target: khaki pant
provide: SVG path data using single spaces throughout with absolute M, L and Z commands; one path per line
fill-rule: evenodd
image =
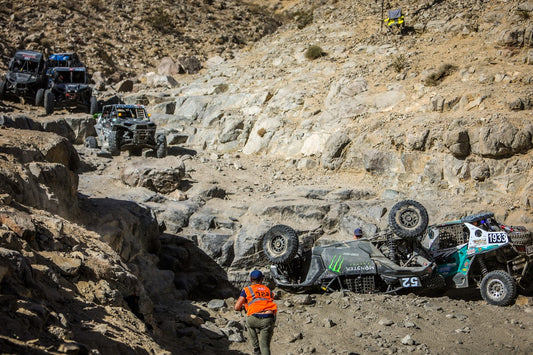
M 273 335 L 275 322 L 275 318 L 257 318 L 253 316 L 248 316 L 246 320 L 247 328 L 248 328 L 249 340 L 253 348 L 254 354 L 270 355 L 270 343 Z

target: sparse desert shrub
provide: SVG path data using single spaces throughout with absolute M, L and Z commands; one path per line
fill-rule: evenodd
M 313 60 L 318 58 L 324 55 L 325 54 L 320 46 L 315 45 L 311 45 L 306 51 L 305 53 L 305 57 L 308 59 Z
M 257 132 L 257 134 L 261 137 L 263 137 L 266 133 L 266 129 L 264 128 L 260 128 Z
M 530 19 L 530 14 L 529 12 L 525 10 L 520 9 L 516 11 L 518 16 L 521 20 L 525 20 L 526 21 Z
M 427 86 L 436 86 L 447 76 L 454 72 L 457 68 L 456 66 L 449 64 L 443 64 L 434 72 L 428 75 L 424 80 L 424 84 Z
M 157 8 L 151 16 L 147 18 L 147 22 L 156 30 L 162 33 L 166 33 L 170 34 L 175 32 L 175 25 L 173 20 L 169 13 L 162 8 Z
M 397 56 L 393 59 L 392 66 L 394 68 L 395 72 L 400 73 L 406 66 L 406 59 L 404 55 L 402 54 L 401 54 Z
M 291 14 L 292 19 L 296 22 L 298 29 L 301 29 L 312 23 L 314 18 L 313 17 L 313 9 L 308 9 L 310 10 L 299 10 Z
M 98 11 L 104 10 L 105 8 L 104 3 L 103 5 L 102 0 L 90 0 L 89 3 L 89 5 L 93 8 Z

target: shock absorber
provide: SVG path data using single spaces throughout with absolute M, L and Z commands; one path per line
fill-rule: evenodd
M 397 263 L 396 245 L 393 239 L 392 235 L 389 234 L 387 237 L 388 238 L 387 243 L 388 241 L 389 253 L 389 259 L 395 263 Z
M 484 259 L 484 255 L 479 255 L 478 258 L 479 258 L 479 262 L 481 270 L 482 276 L 483 278 L 488 272 L 488 270 L 485 263 Z

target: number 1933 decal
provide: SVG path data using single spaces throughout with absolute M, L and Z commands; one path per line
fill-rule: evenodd
M 415 287 L 422 287 L 421 282 L 419 277 L 407 277 L 405 278 L 400 278 L 400 280 L 402 287 L 408 288 Z
M 493 233 L 488 233 L 487 239 L 489 244 L 494 244 L 507 243 L 508 241 L 508 237 L 506 233 L 500 232 L 497 232 Z

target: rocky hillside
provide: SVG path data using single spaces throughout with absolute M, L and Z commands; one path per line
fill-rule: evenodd
M 265 35 L 274 32 L 282 22 L 262 7 L 239 1 L 205 1 L 201 0 L 179 1 L 138 1 L 126 4 L 122 1 L 87 0 L 77 1 L 54 0 L 50 1 L 0 1 L 0 15 L 3 19 L 3 25 L 0 30 L 0 69 L 6 69 L 8 61 L 16 49 L 32 49 L 47 53 L 77 51 L 92 72 L 101 71 L 115 79 L 138 74 L 156 66 L 162 57 L 171 56 L 176 58 L 194 56 L 203 61 L 210 56 L 217 54 L 226 57 L 232 57 L 235 52 Z
M 94 134 L 94 121 L 85 114 L 63 110 L 46 117 L 43 108 L 5 101 L 0 103 L 0 306 L 3 320 L 13 326 L 0 333 L 0 347 L 14 353 L 76 352 L 125 353 L 247 353 L 241 317 L 230 308 L 251 267 L 269 268 L 261 249 L 263 234 L 276 223 L 294 226 L 304 247 L 350 238 L 355 225 L 369 234 L 386 229 L 388 208 L 400 199 L 413 198 L 427 206 L 431 224 L 486 210 L 495 212 L 501 222 L 533 227 L 532 143 L 532 1 L 407 1 L 402 3 L 407 26 L 401 35 L 381 31 L 380 2 L 344 1 L 271 1 L 265 9 L 255 6 L 262 2 L 212 1 L 170 2 L 41 2 L 1 2 L 0 10 L 7 26 L 0 27 L 0 52 L 6 60 L 14 49 L 21 47 L 51 51 L 78 50 L 92 70 L 104 73 L 97 95 L 102 100 L 117 94 L 127 103 L 146 102 L 154 120 L 170 142 L 168 158 L 156 160 L 147 150 L 141 158 L 124 153 L 116 158 L 104 150 L 83 148 L 84 137 Z M 498 350 L 519 353 L 531 352 L 531 298 L 521 296 L 513 307 L 494 310 L 475 295 L 451 294 L 441 298 L 371 295 L 294 295 L 278 291 L 281 310 L 273 346 L 275 353 L 460 353 Z M 198 57 L 204 69 L 189 76 L 172 69 L 181 55 Z

